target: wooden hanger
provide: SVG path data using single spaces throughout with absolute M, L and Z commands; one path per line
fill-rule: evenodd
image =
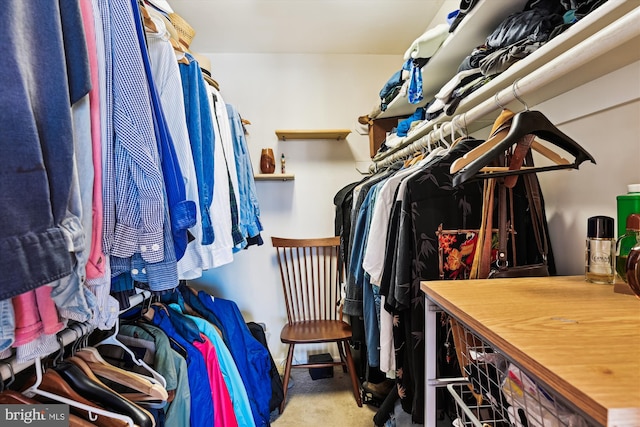
M 142 18 L 145 29 L 153 33 L 157 33 L 159 32 L 146 7 L 144 4 L 139 2 L 139 8 Z
M 147 395 L 155 400 L 159 400 L 166 401 L 168 398 L 168 394 L 165 388 L 160 384 L 151 382 L 149 378 L 133 372 L 122 369 L 108 363 L 104 362 L 104 359 L 96 357 L 95 353 L 84 348 L 76 352 L 76 356 L 84 361 L 95 375 L 108 379 L 122 385 L 138 391 Z
M 574 163 L 563 162 L 549 166 L 522 168 L 510 171 L 508 167 L 499 170 L 493 169 L 491 173 L 492 177 L 506 176 L 516 174 L 573 168 L 577 169 L 582 162 L 589 160 L 595 164 L 595 159 L 575 141 L 561 131 L 554 125 L 540 111 L 526 110 L 514 115 L 507 134 L 502 138 L 496 135 L 487 147 L 483 148 L 482 153 L 463 167 L 457 171 L 453 179 L 453 185 L 457 186 L 477 176 L 478 172 L 489 165 L 509 148 L 516 144 L 527 135 L 534 135 L 555 145 L 574 156 Z

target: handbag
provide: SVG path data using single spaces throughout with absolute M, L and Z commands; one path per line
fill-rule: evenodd
M 546 277 L 550 275 L 547 263 L 548 242 L 545 230 L 539 183 L 535 173 L 521 175 L 525 186 L 533 228 L 533 232 L 538 250 L 542 258 L 542 262 L 525 265 L 515 265 L 516 253 L 515 239 L 516 233 L 513 227 L 513 222 L 509 220 L 508 215 L 513 219 L 513 193 L 512 189 L 515 184 L 515 180 L 509 180 L 510 176 L 497 184 L 498 190 L 498 253 L 495 268 L 491 269 L 488 278 L 542 277 Z M 510 267 L 507 258 L 507 240 L 511 235 L 512 247 L 512 258 L 515 264 Z M 530 158 L 530 152 L 526 155 Z M 507 196 L 510 200 L 507 204 Z

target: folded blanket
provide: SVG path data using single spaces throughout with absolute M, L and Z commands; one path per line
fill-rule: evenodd
M 404 55 L 404 59 L 407 60 L 413 58 L 430 58 L 439 48 L 449 34 L 449 26 L 446 24 L 440 24 L 429 30 L 428 30 L 415 40 L 407 50 Z

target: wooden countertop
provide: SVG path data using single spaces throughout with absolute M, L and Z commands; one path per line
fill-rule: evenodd
M 477 333 L 523 368 L 558 392 L 602 425 L 622 427 L 640 426 L 640 300 L 634 296 L 614 293 L 612 286 L 586 283 L 583 276 L 453 281 L 425 281 L 420 284 L 427 297 Z

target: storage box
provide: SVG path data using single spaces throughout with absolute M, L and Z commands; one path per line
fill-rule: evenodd
M 314 380 L 328 378 L 333 378 L 333 366 L 328 367 L 316 368 L 309 368 L 310 377 Z M 333 362 L 332 356 L 328 353 L 321 353 L 308 356 L 308 363 L 329 363 Z

